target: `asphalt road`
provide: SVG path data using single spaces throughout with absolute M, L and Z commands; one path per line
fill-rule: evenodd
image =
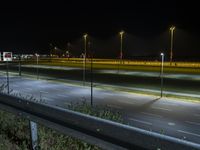
M 160 90 L 160 73 L 156 72 L 133 71 L 128 71 L 120 70 L 119 73 L 115 70 L 94 70 L 93 77 L 94 82 L 98 83 L 107 84 L 117 85 L 125 87 L 131 87 L 149 89 L 156 90 Z M 200 95 L 200 75 L 198 74 L 180 74 L 164 73 L 164 88 L 163 86 L 164 91 L 175 92 L 180 93 L 193 94 Z M 77 81 L 82 81 L 83 77 L 83 72 L 82 68 L 57 67 L 53 66 L 39 66 L 39 75 L 44 76 L 61 79 L 67 79 Z M 25 73 L 36 75 L 36 68 L 35 64 L 30 66 L 22 66 L 21 71 L 22 69 L 22 76 L 24 72 Z M 90 82 L 90 70 L 86 70 L 86 80 Z M 18 67 L 16 66 L 10 66 L 10 70 L 13 70 L 18 71 Z M 4 66 L 0 66 L 0 69 L 3 70 L 6 68 Z
M 156 132 L 186 140 L 194 142 L 200 144 L 200 103 L 196 103 L 180 101 L 173 99 L 168 99 L 164 98 L 160 99 L 158 97 L 141 95 L 117 91 L 100 89 L 94 88 L 94 105 L 106 105 L 121 112 L 123 115 L 124 123 L 129 124 L 132 126 Z M 65 108 L 73 102 L 82 101 L 84 98 L 89 104 L 90 100 L 90 88 L 86 87 L 53 81 L 38 80 L 25 78 L 21 78 L 13 75 L 10 79 L 10 88 L 14 90 L 13 93 L 20 93 L 25 96 L 30 95 L 38 99 L 41 97 L 45 102 L 51 105 L 56 105 Z M 0 75 L 0 85 L 6 82 L 5 76 Z

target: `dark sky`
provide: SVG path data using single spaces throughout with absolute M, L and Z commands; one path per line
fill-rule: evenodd
M 176 50 L 176 56 L 183 55 L 187 56 L 188 54 L 198 56 L 200 55 L 200 37 L 199 10 L 197 2 L 187 1 L 151 1 L 137 0 L 139 1 L 129 0 L 120 0 L 118 3 L 116 0 L 98 1 L 92 0 L 94 1 L 71 1 L 61 2 L 57 1 L 53 2 L 49 1 L 41 2 L 20 1 L 1 4 L 0 9 L 0 51 L 8 51 L 32 53 L 33 52 L 48 53 L 50 43 L 62 49 L 66 49 L 67 42 L 70 42 L 74 50 L 74 54 L 80 54 L 83 45 L 82 36 L 86 32 L 90 35 L 93 47 L 99 56 L 106 52 L 110 58 L 112 52 L 119 50 L 119 39 L 118 32 L 122 29 L 126 32 L 125 47 L 127 51 L 126 56 L 152 55 L 156 55 L 161 49 L 167 53 L 169 48 L 169 32 L 168 30 L 171 25 L 175 25 L 177 29 L 175 33 L 175 41 L 174 50 Z M 117 57 L 117 52 L 115 52 L 114 57 Z

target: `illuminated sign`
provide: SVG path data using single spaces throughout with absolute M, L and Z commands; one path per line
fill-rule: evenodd
M 12 52 L 3 52 L 3 61 L 12 61 Z

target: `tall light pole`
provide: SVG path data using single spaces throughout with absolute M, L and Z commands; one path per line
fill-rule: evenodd
M 173 46 L 174 34 L 175 26 L 171 26 L 173 27 L 170 27 L 170 32 L 171 38 L 170 42 L 171 40 L 170 45 L 170 65 L 172 65 L 173 55 Z
M 84 41 L 84 57 L 83 70 L 83 85 L 85 85 L 85 81 L 86 69 L 86 64 L 87 50 L 87 41 L 88 35 L 86 34 L 83 35 Z
M 160 76 L 161 80 L 161 95 L 160 95 L 162 99 L 163 93 L 163 73 L 164 59 L 164 53 L 159 54 L 161 55 L 161 72 Z
M 124 32 L 123 29 L 120 33 L 119 31 L 120 37 L 120 60 L 118 66 L 118 74 L 119 72 L 119 65 L 122 64 L 123 54 L 123 38 Z
M 91 85 L 90 83 L 91 89 L 91 106 L 93 106 L 93 50 L 91 48 L 91 42 L 88 42 L 88 49 L 90 52 L 91 57 L 90 62 L 90 71 L 91 79 L 90 77 L 91 81 Z
M 120 34 L 120 56 L 121 62 L 122 64 L 123 54 L 123 39 L 124 31 L 121 31 Z

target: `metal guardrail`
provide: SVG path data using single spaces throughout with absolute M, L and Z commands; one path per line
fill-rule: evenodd
M 11 112 L 36 122 L 57 130 L 64 134 L 80 139 L 94 145 L 96 145 L 104 149 L 114 149 L 112 150 L 121 149 L 141 149 L 164 150 L 196 150 L 200 149 L 200 145 L 190 142 L 167 136 L 156 133 L 125 125 L 106 120 L 80 113 L 69 110 L 63 109 L 58 107 L 42 104 L 3 94 L 0 94 L 0 109 Z

